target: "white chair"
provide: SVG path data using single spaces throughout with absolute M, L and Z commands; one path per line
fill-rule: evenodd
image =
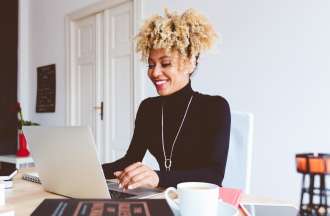
M 159 167 L 158 161 L 156 159 L 148 150 L 147 151 L 143 159 L 142 163 L 145 164 L 154 170 L 160 170 Z
M 251 168 L 252 162 L 252 153 L 253 131 L 253 116 L 251 113 L 237 112 L 231 112 L 231 122 L 230 143 L 227 161 L 225 176 L 223 182 L 223 187 L 237 188 L 242 189 L 245 193 L 249 193 L 250 191 Z

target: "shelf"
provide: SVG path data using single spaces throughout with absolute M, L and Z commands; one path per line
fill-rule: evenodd
M 15 155 L 0 155 L 0 161 L 5 162 L 16 164 L 17 169 L 22 168 L 34 166 L 34 162 L 32 158 L 33 157 L 18 157 Z

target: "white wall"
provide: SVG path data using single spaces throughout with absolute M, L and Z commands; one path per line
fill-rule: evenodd
M 29 30 L 28 34 L 29 40 L 29 63 L 28 67 L 29 79 L 29 86 L 25 87 L 29 93 L 29 115 L 32 120 L 40 123 L 43 125 L 65 125 L 65 111 L 66 107 L 65 102 L 65 84 L 66 86 L 65 77 L 65 16 L 71 12 L 98 1 L 96 0 L 69 0 L 71 1 L 61 0 L 54 1 L 48 0 L 20 0 L 29 2 L 29 8 L 25 8 L 29 14 Z M 35 113 L 36 95 L 36 79 L 37 75 L 36 68 L 43 65 L 47 65 L 50 64 L 56 64 L 56 113 Z
M 19 0 L 19 23 L 18 52 L 18 100 L 21 104 L 22 112 L 24 119 L 30 119 L 30 107 L 31 109 L 29 94 L 29 87 L 31 81 L 29 75 L 29 17 L 29 1 L 23 0 Z
M 144 0 L 144 17 L 161 12 L 164 6 L 178 10 L 193 7 L 206 14 L 223 37 L 223 43 L 218 54 L 209 54 L 202 57 L 199 69 L 192 80 L 194 89 L 205 93 L 222 95 L 229 100 L 232 110 L 249 111 L 255 115 L 255 137 L 253 157 L 252 193 L 297 202 L 299 199 L 300 177 L 295 171 L 294 154 L 307 151 L 320 152 L 330 152 L 330 84 L 330 30 L 328 22 L 330 18 L 330 2 L 326 0 L 276 0 L 271 1 L 255 0 L 222 0 L 218 1 L 204 0 L 178 1 L 170 0 L 164 1 Z M 34 0 L 30 2 L 29 19 L 29 75 L 31 82 L 28 88 L 30 116 L 34 120 L 46 125 L 63 125 L 65 121 L 65 71 L 64 15 L 76 9 L 97 1 L 93 0 L 74 0 L 68 1 Z M 36 66 L 56 63 L 57 71 L 57 102 L 55 114 L 35 114 Z M 145 88 L 146 96 L 155 95 L 153 87 L 149 84 Z

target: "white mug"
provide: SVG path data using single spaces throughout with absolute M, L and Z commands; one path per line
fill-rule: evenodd
M 219 186 L 214 184 L 209 183 L 197 182 L 187 182 L 183 183 L 179 183 L 176 190 L 174 187 L 167 188 L 165 192 L 165 198 L 170 206 L 173 210 L 175 215 L 179 215 L 184 216 L 200 216 L 202 215 L 213 216 L 217 215 L 217 211 L 219 199 Z M 178 201 L 173 200 L 169 195 L 172 191 L 178 195 Z

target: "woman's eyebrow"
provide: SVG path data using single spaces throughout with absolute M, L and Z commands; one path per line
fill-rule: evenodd
M 167 59 L 171 60 L 171 57 L 169 56 L 163 56 L 158 59 L 158 60 L 162 60 Z M 155 62 L 155 60 L 151 58 L 148 58 L 148 62 Z
M 169 56 L 163 56 L 159 58 L 159 60 L 168 59 L 168 58 L 171 59 L 171 57 Z

